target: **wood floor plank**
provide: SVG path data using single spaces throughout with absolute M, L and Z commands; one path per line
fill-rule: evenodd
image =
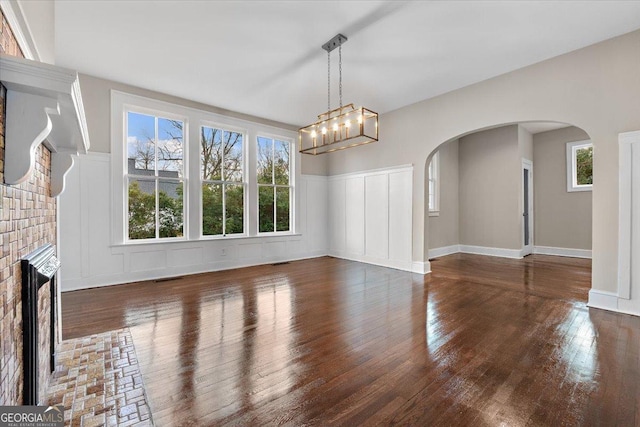
M 63 337 L 77 337 L 129 326 L 133 338 L 154 421 L 158 426 L 204 425 L 473 425 L 539 426 L 544 425 L 640 425 L 640 318 L 585 307 L 591 280 L 590 260 L 533 255 L 520 260 L 458 254 L 433 260 L 431 274 L 425 276 L 328 257 L 181 277 L 170 281 L 150 281 L 62 294 Z

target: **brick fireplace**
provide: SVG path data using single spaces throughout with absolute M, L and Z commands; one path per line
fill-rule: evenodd
M 15 405 L 23 403 L 22 385 L 23 381 L 22 374 L 22 310 L 21 293 L 22 279 L 20 259 L 44 244 L 56 244 L 56 199 L 49 196 L 50 172 L 50 153 L 42 144 L 38 149 L 36 169 L 28 181 L 17 186 L 0 185 L 0 198 L 2 205 L 2 212 L 0 216 L 0 299 L 1 303 L 0 312 L 2 316 L 0 327 L 2 343 L 2 376 L 0 380 L 0 405 Z M 49 306 L 49 287 L 45 284 L 38 294 L 40 307 L 44 310 Z M 46 379 L 40 384 L 46 386 Z
M 29 253 L 46 244 L 56 244 L 56 198 L 50 197 L 51 173 L 51 153 L 43 144 L 37 148 L 35 168 L 26 181 L 18 185 L 4 185 L 6 90 L 3 85 L 0 89 L 0 335 L 1 339 L 0 380 L 0 405 L 19 405 L 23 403 L 23 361 L 22 310 L 21 293 L 22 279 L 20 259 Z M 0 32 L 0 52 L 22 58 L 22 53 L 4 16 L 2 14 Z M 39 305 L 43 311 L 49 306 L 49 288 L 47 284 L 39 290 Z M 41 381 L 39 389 L 46 387 L 48 376 Z
M 57 237 L 57 202 L 55 197 L 63 192 L 65 176 L 73 165 L 74 156 L 87 153 L 90 144 L 77 71 L 37 61 L 37 56 L 24 45 L 29 58 L 25 58 L 17 40 L 25 40 L 24 34 L 30 31 L 15 14 L 23 13 L 11 3 L 5 2 L 0 5 L 0 64 L 2 70 L 0 77 L 0 345 L 0 405 L 13 405 L 43 403 L 50 377 L 49 358 L 58 341 L 60 324 L 55 307 L 55 280 L 42 280 L 40 269 L 21 271 L 21 259 L 34 260 L 34 251 L 46 248 L 51 252 L 49 260 L 54 256 Z M 38 289 L 23 288 L 24 271 L 36 271 Z M 30 332 L 36 338 L 23 345 L 23 332 Z M 24 289 L 28 290 L 27 307 L 23 301 Z M 7 15 L 15 28 L 9 28 Z M 22 36 L 15 38 L 13 29 Z M 30 323 L 29 319 L 39 318 L 37 322 Z

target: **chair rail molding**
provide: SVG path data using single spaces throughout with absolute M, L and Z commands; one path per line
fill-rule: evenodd
M 65 176 L 73 164 L 72 155 L 86 154 L 90 144 L 84 109 L 77 72 L 52 65 L 20 58 L 0 55 L 1 80 L 7 91 L 5 142 L 5 164 L 4 179 L 6 184 L 19 184 L 27 179 L 34 167 L 37 147 L 43 142 L 52 153 L 51 197 L 56 197 L 64 190 Z

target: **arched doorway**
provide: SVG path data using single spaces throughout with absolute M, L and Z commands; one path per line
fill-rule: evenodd
M 583 163 L 576 164 L 583 176 L 586 172 L 593 183 L 593 151 L 588 133 L 568 124 L 553 122 L 521 122 L 481 129 L 450 139 L 439 146 L 429 155 L 425 164 L 425 239 L 429 260 L 459 252 L 514 258 L 521 258 L 532 253 L 583 258 L 591 258 L 592 226 L 592 201 L 590 187 L 583 185 L 579 191 L 572 191 L 568 186 L 572 179 L 572 165 L 576 165 L 575 154 L 592 159 L 587 172 Z

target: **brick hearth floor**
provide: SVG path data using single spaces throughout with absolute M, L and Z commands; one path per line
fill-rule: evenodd
M 65 405 L 65 426 L 95 427 L 100 426 L 149 426 L 153 425 L 131 336 L 129 330 L 126 328 L 86 337 L 63 341 L 57 354 L 56 366 L 48 391 L 48 405 Z

